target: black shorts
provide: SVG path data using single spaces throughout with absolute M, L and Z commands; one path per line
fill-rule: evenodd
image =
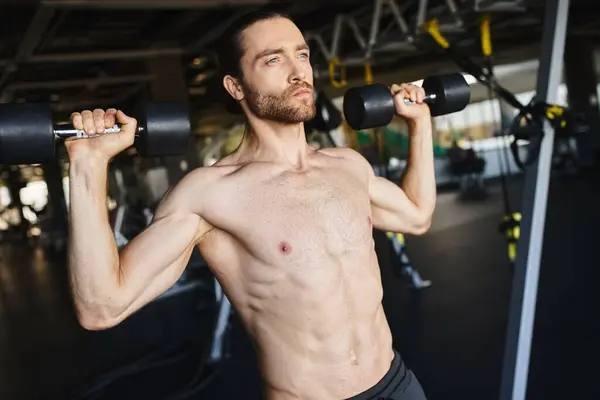
M 346 400 L 426 400 L 426 397 L 420 384 L 415 376 L 405 365 L 399 353 L 394 350 L 394 358 L 392 361 L 390 369 L 378 383 L 366 391 L 350 398 Z

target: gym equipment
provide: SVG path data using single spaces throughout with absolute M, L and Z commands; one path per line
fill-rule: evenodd
M 392 261 L 393 269 L 395 277 L 400 275 L 408 277 L 411 281 L 412 289 L 418 291 L 429 287 L 433 284 L 431 280 L 423 280 L 418 270 L 413 267 L 407 255 L 405 239 L 403 234 L 388 231 L 386 234 L 392 245 L 395 257 Z
M 443 36 L 435 19 L 426 22 L 424 26 L 432 38 L 462 70 L 471 75 L 479 82 L 490 89 L 499 98 L 519 111 L 509 134 L 515 137 L 511 143 L 511 148 L 515 162 L 521 170 L 534 163 L 539 155 L 545 123 L 549 122 L 554 129 L 555 138 L 575 137 L 588 131 L 589 127 L 583 116 L 561 106 L 544 101 L 541 96 L 535 95 L 529 104 L 522 104 L 513 93 L 501 86 L 492 74 L 488 72 L 492 68 L 491 61 L 492 52 L 489 25 L 489 18 L 483 18 L 480 29 L 482 46 L 486 64 L 485 68 L 476 63 L 467 53 L 451 43 Z M 521 160 L 518 150 L 519 141 L 528 141 L 528 153 L 525 160 Z
M 578 137 L 588 132 L 590 127 L 584 115 L 558 105 L 552 105 L 542 101 L 534 97 L 529 104 L 524 106 L 513 120 L 509 132 L 513 135 L 514 139 L 510 144 L 510 149 L 516 165 L 522 170 L 531 165 L 539 156 L 545 120 L 549 123 L 554 130 L 554 138 L 556 142 L 562 141 L 568 143 L 569 139 Z M 527 141 L 529 145 L 527 153 L 524 159 L 520 156 L 518 142 L 521 141 Z
M 515 262 L 517 253 L 517 244 L 520 234 L 520 223 L 522 219 L 522 214 L 517 212 L 505 215 L 502 222 L 498 228 L 501 233 L 505 235 L 507 241 L 508 249 L 508 257 L 511 264 L 513 267 Z
M 388 87 L 382 84 L 373 84 L 349 89 L 344 96 L 343 108 L 346 119 L 351 127 L 355 130 L 367 129 L 384 126 L 390 123 L 395 113 L 394 99 Z M 444 115 L 463 110 L 470 103 L 470 88 L 463 75 L 459 73 L 436 75 L 424 79 L 422 86 L 426 93 L 425 103 L 429 105 L 432 116 Z M 413 103 L 408 99 L 404 99 L 406 104 Z
M 85 132 L 75 129 L 72 124 L 63 124 L 57 125 L 53 123 L 50 105 L 41 103 L 22 103 L 18 104 L 0 104 L 0 164 L 9 165 L 47 163 L 55 157 L 55 145 L 57 140 L 64 140 L 71 137 L 80 138 L 88 137 Z M 189 145 L 191 130 L 188 112 L 186 108 L 178 104 L 169 102 L 143 102 L 138 104 L 134 115 L 138 122 L 137 132 L 134 145 L 138 153 L 143 157 L 152 157 L 178 155 L 184 154 Z M 119 124 L 105 130 L 105 134 L 120 132 Z
M 530 167 L 525 170 L 525 179 L 523 193 L 522 215 L 516 256 L 508 322 L 499 400 L 522 400 L 526 398 L 528 381 L 530 377 L 529 367 L 534 325 L 536 314 L 536 306 L 545 224 L 554 142 L 556 131 L 548 119 L 541 128 L 538 155 Z M 547 104 L 555 103 L 562 77 L 565 43 L 569 18 L 570 0 L 546 0 L 539 62 L 540 68 L 537 74 L 537 97 Z
M 569 110 L 555 104 L 562 77 L 564 52 L 571 0 L 546 0 L 544 5 L 543 28 L 535 97 L 529 105 L 523 105 L 511 92 L 504 88 L 466 53 L 450 43 L 441 33 L 435 20 L 429 21 L 425 26 L 434 40 L 462 70 L 472 75 L 482 84 L 488 86 L 499 98 L 519 111 L 510 133 L 515 137 L 511 146 L 515 160 L 525 175 L 522 210 L 517 216 L 511 213 L 506 224 L 501 226 L 510 241 L 518 240 L 518 246 L 515 250 L 509 242 L 509 257 L 514 259 L 514 272 L 499 400 L 525 400 L 528 387 L 529 369 L 540 269 L 550 177 L 556 139 L 577 135 L 587 130 L 584 120 Z M 527 161 L 522 162 L 518 156 L 516 141 L 527 139 Z M 482 31 L 486 57 L 491 54 L 491 45 L 489 37 L 489 28 L 485 21 Z
M 333 87 L 337 88 L 341 88 L 347 85 L 347 79 L 346 68 L 344 64 L 340 60 L 338 57 L 334 57 L 329 61 L 328 66 L 329 75 L 330 79 L 330 83 Z
M 315 103 L 316 107 L 316 114 L 312 121 L 313 128 L 322 132 L 329 132 L 334 130 L 340 126 L 342 122 L 341 114 L 331 101 L 323 91 L 319 91 L 317 94 Z

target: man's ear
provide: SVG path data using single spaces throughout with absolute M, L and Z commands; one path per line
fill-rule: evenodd
M 240 101 L 244 98 L 244 94 L 243 89 L 238 80 L 230 75 L 226 75 L 223 79 L 223 86 L 232 97 L 236 100 Z

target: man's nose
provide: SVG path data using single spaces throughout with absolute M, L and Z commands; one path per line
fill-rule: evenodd
M 306 79 L 306 73 L 302 67 L 301 66 L 299 61 L 297 61 L 292 63 L 292 68 L 290 72 L 290 83 L 294 83 L 299 81 L 303 83 Z

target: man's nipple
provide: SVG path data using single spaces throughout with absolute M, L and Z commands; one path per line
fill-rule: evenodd
M 287 242 L 283 241 L 279 243 L 279 249 L 283 254 L 287 254 L 291 253 L 292 249 L 291 245 Z

